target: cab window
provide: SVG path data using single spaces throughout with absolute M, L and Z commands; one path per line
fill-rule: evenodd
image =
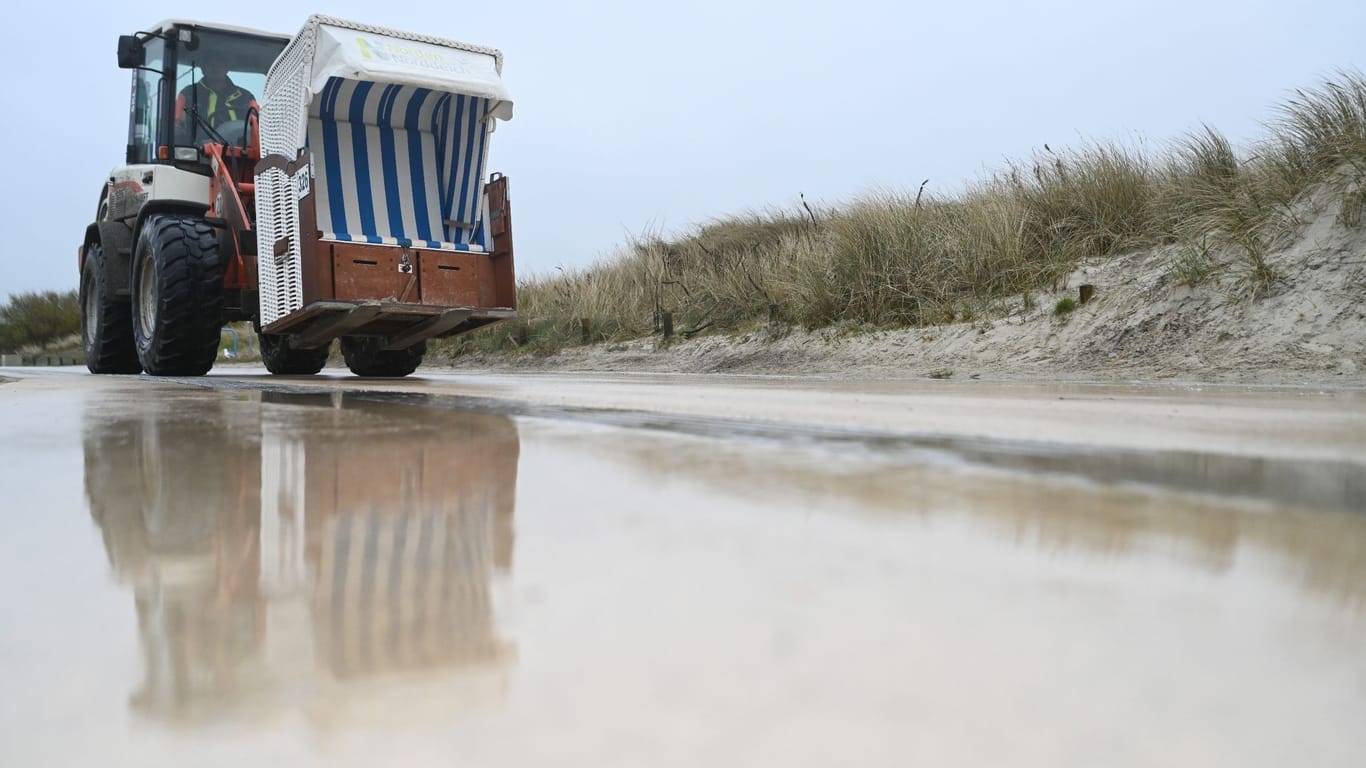
M 162 139 L 160 115 L 164 83 L 163 70 L 165 43 L 160 39 L 152 38 L 145 43 L 145 63 L 143 68 L 133 70 L 130 117 L 128 163 L 150 163 L 155 161 L 157 149 Z

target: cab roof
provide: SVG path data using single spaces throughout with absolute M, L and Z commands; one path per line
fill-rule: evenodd
M 211 22 L 181 19 L 167 19 L 156 24 L 145 31 L 151 34 L 160 34 L 165 33 L 176 27 L 197 27 L 203 29 L 216 30 L 244 34 L 287 42 L 292 39 L 292 35 L 284 34 L 240 26 Z

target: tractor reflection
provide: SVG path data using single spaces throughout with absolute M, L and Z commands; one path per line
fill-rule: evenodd
M 207 392 L 183 401 L 131 403 L 113 420 L 94 410 L 87 414 L 84 437 L 86 495 L 117 579 L 133 590 L 145 660 L 144 683 L 129 699 L 133 708 L 164 720 L 197 721 L 251 708 L 292 707 L 328 721 L 357 693 L 374 698 L 377 682 L 399 691 L 491 671 L 495 689 L 514 654 L 496 630 L 492 600 L 497 573 L 511 569 L 518 439 L 515 423 L 505 417 L 358 400 L 342 395 L 265 395 L 228 399 Z

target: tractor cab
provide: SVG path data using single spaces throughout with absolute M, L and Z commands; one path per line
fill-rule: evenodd
M 197 166 L 207 173 L 209 161 L 203 147 L 209 143 L 245 149 L 254 139 L 248 126 L 258 118 L 268 70 L 290 40 L 288 36 L 236 27 L 181 21 L 166 21 L 145 32 L 120 37 L 118 49 L 118 66 L 133 70 L 128 143 L 126 161 L 130 164 L 172 164 L 192 171 Z

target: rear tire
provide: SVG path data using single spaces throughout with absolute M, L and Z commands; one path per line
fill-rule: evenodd
M 269 372 L 278 375 L 313 375 L 319 373 L 326 363 L 330 352 L 330 343 L 321 347 L 310 349 L 300 349 L 291 347 L 289 335 L 262 333 L 258 333 L 261 357 Z
M 421 363 L 426 351 L 427 342 L 423 341 L 405 349 L 395 350 L 381 350 L 382 339 L 375 337 L 342 337 L 341 342 L 341 350 L 347 365 L 354 375 L 366 377 L 402 377 L 413 373 Z
M 223 286 L 224 268 L 219 258 L 216 233 L 199 217 L 183 215 L 154 215 L 147 219 L 133 258 L 132 291 L 133 332 L 138 357 L 144 370 L 151 375 L 203 375 L 211 369 L 217 356 L 221 335 L 224 294 Z
M 98 242 L 88 246 L 83 264 L 80 291 L 81 313 L 81 336 L 87 368 L 94 374 L 136 374 L 142 371 L 133 337 L 133 318 L 131 304 L 127 301 L 119 301 L 110 295 L 102 246 Z

